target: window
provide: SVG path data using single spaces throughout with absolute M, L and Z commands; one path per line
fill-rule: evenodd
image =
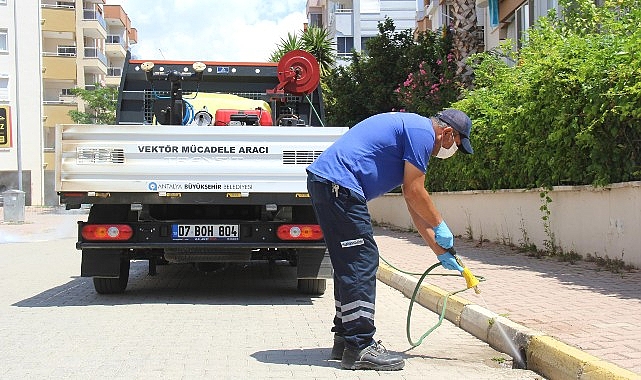
M 339 55 L 349 55 L 354 48 L 353 40 L 353 37 L 337 37 L 337 51 Z
M 9 78 L 7 77 L 0 77 L 0 100 L 9 100 Z
M 367 43 L 369 40 L 373 38 L 374 37 L 361 37 L 361 51 L 366 54 L 368 54 Z
M 323 28 L 322 15 L 323 14 L 310 14 L 310 26 Z
M 116 77 L 120 77 L 122 74 L 122 68 L 118 67 L 108 67 L 107 70 L 107 76 Z
M 0 52 L 8 52 L 8 36 L 7 29 L 0 29 Z
M 517 45 L 519 49 L 522 47 L 523 42 L 527 37 L 526 30 L 530 28 L 529 13 L 529 7 L 526 1 L 522 6 L 516 9 L 515 14 L 515 22 L 517 38 Z
M 445 27 L 449 27 L 453 25 L 454 21 L 454 8 L 452 4 L 446 3 L 442 5 L 441 6 L 441 20 L 442 24 L 441 26 Z
M 106 41 L 107 44 L 120 44 L 121 42 L 121 37 L 118 35 L 108 35 Z
M 74 96 L 72 92 L 71 93 L 72 89 L 68 88 L 62 88 L 60 94 L 62 96 Z
M 44 141 L 44 151 L 48 152 L 56 150 L 55 149 L 55 141 L 56 137 L 55 132 L 55 128 L 53 127 L 45 127 L 44 130 L 43 143 Z
M 76 48 L 75 46 L 71 46 L 59 45 L 57 48 L 57 54 L 60 56 L 75 56 L 76 54 Z

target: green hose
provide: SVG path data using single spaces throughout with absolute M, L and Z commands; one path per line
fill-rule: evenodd
M 447 302 L 450 296 L 451 296 L 469 289 L 469 287 L 448 293 L 443 297 L 443 305 L 438 322 L 423 334 L 418 341 L 414 342 L 411 337 L 410 329 L 411 325 L 411 312 L 422 283 L 427 276 L 434 269 L 442 265 L 440 262 L 432 265 L 423 273 L 413 273 L 405 271 L 395 267 L 379 255 L 380 259 L 386 264 L 396 271 L 406 274 L 414 276 L 420 275 L 421 276 L 417 283 L 410 301 L 406 322 L 406 333 L 408 341 L 412 348 L 419 346 L 427 336 L 429 336 L 434 330 L 440 326 L 445 316 Z M 443 274 L 440 273 L 431 275 L 448 276 L 456 276 L 463 277 L 459 274 L 449 274 L 445 273 Z M 481 276 L 475 276 L 481 281 L 485 281 L 485 278 Z

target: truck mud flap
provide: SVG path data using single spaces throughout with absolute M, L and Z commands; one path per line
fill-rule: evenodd
M 83 277 L 103 277 L 114 278 L 119 277 L 120 273 L 121 255 L 122 250 L 118 249 L 90 249 L 88 250 L 82 250 L 81 275 Z
M 317 278 L 330 279 L 333 277 L 333 270 L 328 252 L 329 251 L 322 249 L 324 250 L 317 250 L 301 251 L 298 256 L 297 260 L 297 279 L 315 279 Z

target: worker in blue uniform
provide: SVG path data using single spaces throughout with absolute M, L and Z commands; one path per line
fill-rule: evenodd
M 332 359 L 341 360 L 341 367 L 348 369 L 397 370 L 404 368 L 404 360 L 401 355 L 390 352 L 374 339 L 375 328 L 374 323 L 376 274 L 379 262 L 379 255 L 367 206 L 367 202 L 401 185 L 409 213 L 420 234 L 446 269 L 463 271 L 448 249 L 453 248 L 453 235 L 425 189 L 425 175 L 430 157 L 449 158 L 458 150 L 471 155 L 473 151 L 469 138 L 472 122 L 464 112 L 454 109 L 446 109 L 430 118 L 416 114 L 393 112 L 374 115 L 355 125 L 326 150 L 307 168 L 308 178 L 307 185 L 318 221 L 321 226 L 334 270 L 334 286 L 336 313 L 334 318 Z

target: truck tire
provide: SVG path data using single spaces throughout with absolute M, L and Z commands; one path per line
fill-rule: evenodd
M 298 284 L 297 288 L 299 292 L 303 294 L 314 295 L 324 295 L 326 288 L 326 279 L 298 279 Z
M 122 258 L 120 265 L 120 273 L 118 278 L 93 277 L 93 281 L 94 287 L 96 292 L 100 294 L 119 294 L 124 292 L 128 284 L 129 271 L 130 267 L 130 262 L 128 258 Z

